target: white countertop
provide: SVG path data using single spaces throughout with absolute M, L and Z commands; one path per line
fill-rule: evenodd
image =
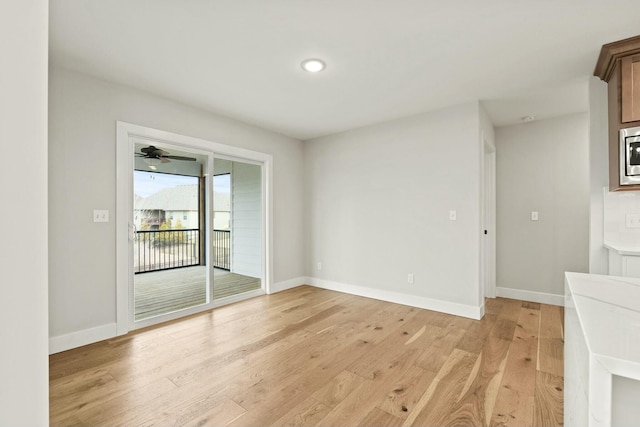
M 640 256 L 640 236 L 636 233 L 615 233 L 605 233 L 603 242 L 605 247 L 616 252 L 621 255 L 625 255 Z
M 595 275 L 579 273 L 566 273 L 567 284 L 571 292 L 573 301 L 567 300 L 566 304 L 574 304 L 586 341 L 590 353 L 612 374 L 640 380 L 640 279 L 623 277 Z

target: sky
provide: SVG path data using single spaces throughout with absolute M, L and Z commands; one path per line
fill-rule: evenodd
M 180 185 L 188 185 L 197 184 L 199 178 L 186 176 L 142 171 L 134 171 L 134 193 L 142 197 L 146 197 L 168 187 L 172 187 Z M 214 178 L 214 191 L 218 193 L 230 193 L 230 175 L 220 175 Z

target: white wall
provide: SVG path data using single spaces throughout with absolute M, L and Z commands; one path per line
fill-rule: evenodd
M 589 126 L 589 165 L 590 187 L 590 226 L 589 259 L 589 272 L 593 274 L 608 274 L 608 255 L 607 250 L 603 245 L 603 226 L 604 220 L 603 189 L 609 187 L 608 162 L 608 105 L 607 84 L 596 77 L 591 77 L 589 81 L 589 110 L 588 114 Z
M 564 271 L 588 272 L 589 260 L 589 212 L 590 206 L 588 164 L 588 119 L 585 113 L 496 129 L 497 161 L 497 277 L 498 295 L 543 302 L 562 304 L 564 291 Z M 539 211 L 539 221 L 531 221 L 530 216 L 531 211 Z
M 234 161 L 232 165 L 231 181 L 232 187 L 232 203 L 231 214 L 232 224 L 231 229 L 232 245 L 232 265 L 231 272 L 257 278 L 262 277 L 262 201 L 261 166 Z
M 3 65 L 0 69 L 0 145 L 7 160 L 0 169 L 0 183 L 3 209 L 0 209 L 0 221 L 3 225 L 0 265 L 2 294 L 0 301 L 0 426 L 43 426 L 48 424 L 47 264 L 47 75 L 48 45 L 48 2 L 44 0 L 9 0 L 0 3 L 0 36 Z M 16 223 L 15 212 L 20 212 L 20 221 Z
M 627 214 L 640 214 L 640 192 L 636 191 L 628 191 L 610 192 L 605 189 L 601 189 L 601 201 L 604 194 L 604 243 L 610 244 L 619 247 L 638 247 L 640 244 L 640 228 L 631 228 L 627 227 Z M 608 258 L 608 251 L 605 252 Z
M 389 297 L 407 296 L 406 302 L 441 302 L 438 307 L 444 310 L 458 304 L 452 311 L 462 312 L 469 308 L 479 310 L 480 157 L 479 130 L 479 107 L 477 103 L 470 103 L 305 142 L 307 248 L 306 272 L 317 285 Z M 457 221 L 449 221 L 449 210 L 457 210 Z M 415 284 L 407 284 L 408 273 L 414 273 Z M 317 262 L 322 262 L 322 270 L 317 269 Z
M 86 75 L 55 67 L 50 70 L 50 143 L 49 170 L 51 267 L 50 274 L 50 336 L 73 334 L 114 323 L 116 314 L 116 247 L 115 222 L 92 223 L 92 209 L 108 209 L 115 219 L 116 197 L 116 120 L 122 121 L 262 152 L 273 155 L 274 283 L 303 277 L 303 229 L 302 142 L 130 88 L 95 79 Z

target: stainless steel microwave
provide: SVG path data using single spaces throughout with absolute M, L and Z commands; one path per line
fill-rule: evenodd
M 640 184 L 640 127 L 635 127 L 633 128 L 621 129 L 619 137 L 620 147 L 620 184 L 625 185 Z

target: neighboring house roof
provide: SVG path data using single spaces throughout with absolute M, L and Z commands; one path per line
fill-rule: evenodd
M 134 210 L 152 210 L 175 211 L 198 211 L 198 184 L 191 185 L 182 185 L 174 187 L 166 188 L 145 198 L 142 198 L 136 195 L 134 198 Z M 214 193 L 214 211 L 230 211 L 230 194 L 226 193 Z
M 142 202 L 140 201 L 144 200 L 144 197 L 137 195 L 139 194 L 134 194 L 134 205 L 135 209 L 139 209 L 136 207 Z

